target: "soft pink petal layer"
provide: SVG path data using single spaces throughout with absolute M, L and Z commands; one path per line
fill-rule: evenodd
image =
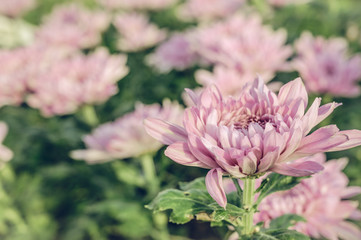
M 316 162 L 310 161 L 304 161 L 306 162 L 298 163 L 292 163 L 286 164 L 288 163 L 274 165 L 270 170 L 277 173 L 284 175 L 293 176 L 297 177 L 308 176 L 316 173 L 322 171 L 324 167 L 320 164 Z
M 221 207 L 225 208 L 227 203 L 227 200 L 225 192 L 223 187 L 222 178 L 223 170 L 219 168 L 216 168 L 211 170 L 207 173 L 205 181 L 206 183 L 206 187 L 208 191 L 211 196 Z
M 188 166 L 193 166 L 205 168 L 210 168 L 209 166 L 197 160 L 190 151 L 186 142 L 178 142 L 171 144 L 165 151 L 165 155 L 172 159 L 174 161 L 180 164 Z
M 144 120 L 144 126 L 147 133 L 164 144 L 169 145 L 175 142 L 180 141 L 186 140 L 187 136 L 185 129 L 177 125 L 158 119 L 153 118 L 149 118 Z
M 341 131 L 338 133 L 347 136 L 347 141 L 343 143 L 328 150 L 329 151 L 339 151 L 355 147 L 361 145 L 361 131 L 359 130 L 348 130 L 344 131 Z

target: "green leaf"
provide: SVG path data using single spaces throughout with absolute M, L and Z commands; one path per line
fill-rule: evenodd
M 199 220 L 214 222 L 220 224 L 223 220 L 228 221 L 232 221 L 243 214 L 244 210 L 232 204 L 228 204 L 225 210 L 217 204 L 208 193 L 206 189 L 204 178 L 199 178 L 189 183 L 181 183 L 179 187 L 183 190 L 170 189 L 160 192 L 154 200 L 148 205 L 145 207 L 155 212 L 171 210 L 170 221 L 179 224 L 184 224 L 195 218 Z
M 244 239 L 251 240 L 310 240 L 310 238 L 309 237 L 298 232 L 294 230 L 281 229 L 277 229 L 275 230 L 270 230 L 263 232 L 259 232 L 252 236 L 248 238 L 244 238 Z
M 267 196 L 275 192 L 280 191 L 284 191 L 290 189 L 298 184 L 301 180 L 305 178 L 306 177 L 295 177 L 282 175 L 275 173 L 271 173 L 261 184 L 263 187 L 257 200 L 257 205 Z
M 301 221 L 304 222 L 306 221 L 303 217 L 295 214 L 286 214 L 272 220 L 270 223 L 270 229 L 278 229 L 283 228 L 285 229 L 290 227 Z

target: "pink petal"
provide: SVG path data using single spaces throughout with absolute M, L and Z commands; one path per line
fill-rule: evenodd
M 299 147 L 295 153 L 313 154 L 321 152 L 330 151 L 334 148 L 348 141 L 348 137 L 346 134 L 342 134 L 339 130 L 335 125 L 331 125 L 324 127 L 317 130 L 311 134 L 302 139 L 301 143 Z
M 266 172 L 275 162 L 278 159 L 279 155 L 279 148 L 275 148 L 274 151 L 268 151 L 263 157 L 260 161 L 257 172 Z
M 317 120 L 319 112 L 319 107 L 321 102 L 321 98 L 316 98 L 306 113 L 302 118 L 303 136 L 305 136 L 310 132 L 313 127 L 317 125 Z
M 210 168 L 209 166 L 197 160 L 192 154 L 189 149 L 187 144 L 184 142 L 176 142 L 167 147 L 165 151 L 165 155 L 172 159 L 174 161 L 182 165 L 191 166 L 193 166 L 205 168 Z
M 280 105 L 287 105 L 291 104 L 294 100 L 301 98 L 304 105 L 304 110 L 307 106 L 308 102 L 308 95 L 305 87 L 301 79 L 302 78 L 296 78 L 296 79 L 282 86 L 279 92 L 278 97 Z
M 178 141 L 186 141 L 187 137 L 187 134 L 184 128 L 179 126 L 159 119 L 152 118 L 148 118 L 144 120 L 144 126 L 147 133 L 164 144 L 169 145 Z
M 348 130 L 344 131 L 340 131 L 339 134 L 345 135 L 347 137 L 347 141 L 346 141 L 343 143 L 330 149 L 327 150 L 330 151 L 339 151 L 355 147 L 361 145 L 361 131 L 359 130 Z
M 185 92 L 187 93 L 189 97 L 192 101 L 194 104 L 195 105 L 197 105 L 198 99 L 198 98 L 197 94 L 193 91 L 187 88 L 185 88 Z
M 306 162 L 298 163 L 291 163 L 277 164 L 270 168 L 271 171 L 284 175 L 299 177 L 312 175 L 322 170 L 323 170 L 324 167 L 320 164 L 316 162 L 310 161 L 304 161 Z
M 211 196 L 221 207 L 225 208 L 227 204 L 227 200 L 222 181 L 223 170 L 220 168 L 216 168 L 211 170 L 207 173 L 205 181 L 206 183 L 206 187 L 208 191 Z
M 198 161 L 199 161 L 206 165 L 210 168 L 215 168 L 219 167 L 213 158 L 213 154 L 209 151 L 213 146 L 213 145 L 203 138 L 202 139 L 195 135 L 191 134 L 188 138 L 188 146 L 190 151 L 194 157 L 198 159 Z M 209 150 L 208 146 L 209 147 L 211 148 Z
M 324 105 L 319 108 L 317 120 L 316 119 L 315 125 L 316 125 L 322 121 L 332 113 L 335 108 L 343 104 L 339 103 L 333 102 Z

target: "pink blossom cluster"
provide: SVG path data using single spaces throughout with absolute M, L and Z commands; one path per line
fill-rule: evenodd
M 17 17 L 21 15 L 27 11 L 35 7 L 36 5 L 36 0 L 1 0 L 0 3 L 0 14 L 2 14 L 11 17 Z
M 101 42 L 101 33 L 107 29 L 110 23 L 110 18 L 105 12 L 99 11 L 91 11 L 80 5 L 74 4 L 55 7 L 51 14 L 44 19 L 44 23 L 42 24 L 36 33 L 37 37 L 37 40 L 43 42 L 43 44 L 62 45 L 72 46 L 76 48 L 88 48 L 93 47 Z
M 192 48 L 191 39 L 193 35 L 192 32 L 187 33 L 179 33 L 172 36 L 166 41 L 156 48 L 155 52 L 147 56 L 146 60 L 147 64 L 156 68 L 159 72 L 166 73 L 173 69 L 180 70 L 178 71 L 184 70 L 190 67 L 199 61 L 199 57 L 197 53 Z
M 245 0 L 188 0 L 178 7 L 178 14 L 179 18 L 185 21 L 190 21 L 195 19 L 201 21 L 208 21 L 220 18 L 223 18 L 233 14 L 244 4 Z
M 255 15 L 245 16 L 239 14 L 231 17 L 224 21 L 209 26 L 199 30 L 197 36 L 196 47 L 197 51 L 200 55 L 211 63 L 224 65 L 229 68 L 233 68 L 239 71 L 240 75 L 248 74 L 259 75 L 267 81 L 273 77 L 276 71 L 286 70 L 287 65 L 286 60 L 292 55 L 292 50 L 290 46 L 286 46 L 285 43 L 287 38 L 286 31 L 282 30 L 273 31 L 270 27 L 262 25 L 261 17 Z
M 16 105 L 25 101 L 31 106 L 35 108 L 39 108 L 42 114 L 46 116 L 69 114 L 77 110 L 81 105 L 98 103 L 103 102 L 117 92 L 117 87 L 116 82 L 125 76 L 128 72 L 126 65 L 126 56 L 122 55 L 111 55 L 104 49 L 98 49 L 93 54 L 85 55 L 70 48 L 59 46 L 56 48 L 50 46 L 32 45 L 32 46 L 10 50 L 6 50 L 0 51 L 0 72 L 0 81 L 2 84 L 0 91 L 0 106 L 5 105 Z
M 285 45 L 286 39 L 286 32 L 282 30 L 274 31 L 267 26 L 262 25 L 261 19 L 257 16 L 253 15 L 247 17 L 239 14 L 230 17 L 226 20 L 203 27 L 194 29 L 181 35 L 177 34 L 159 46 L 153 54 L 149 63 L 164 72 L 173 69 L 182 70 L 196 63 L 205 64 L 211 64 L 215 65 L 213 73 L 202 70 L 196 74 L 196 80 L 203 85 L 216 84 L 220 89 L 222 93 L 231 95 L 235 92 L 237 92 L 250 80 L 257 75 L 261 76 L 267 81 L 273 78 L 276 71 L 289 71 L 289 65 L 286 60 L 292 55 L 292 50 L 290 46 Z M 233 81 L 227 82 L 228 77 Z
M 115 9 L 136 10 L 146 10 L 144 9 L 153 10 L 157 10 L 164 9 L 171 6 L 177 2 L 179 0 L 97 0 L 100 4 L 110 9 Z
M 328 93 L 337 96 L 350 97 L 360 95 L 360 89 L 357 84 L 361 79 L 361 55 L 359 54 L 352 57 L 349 57 L 347 53 L 347 43 L 345 39 L 339 38 L 334 38 L 326 39 L 320 36 L 314 37 L 308 32 L 304 32 L 296 42 L 295 45 L 298 55 L 293 62 L 294 67 L 300 74 L 304 80 L 309 91 L 317 93 Z
M 13 155 L 13 152 L 8 148 L 2 144 L 2 143 L 6 136 L 8 131 L 8 127 L 7 127 L 6 123 L 2 122 L 0 122 L 0 168 L 7 162 L 12 159 Z
M 166 38 L 166 31 L 159 29 L 156 25 L 149 22 L 149 18 L 145 14 L 133 12 L 131 13 L 123 13 L 116 16 L 113 23 L 117 30 L 119 34 L 118 44 L 117 45 L 119 50 L 126 51 L 137 51 L 145 49 L 153 46 L 162 41 Z
M 85 150 L 76 150 L 71 153 L 72 158 L 80 160 L 84 160 L 88 163 L 101 163 L 113 160 L 139 156 L 144 154 L 156 152 L 163 145 L 151 137 L 146 133 L 143 125 L 143 121 L 145 118 L 158 116 L 171 122 L 176 123 L 180 123 L 181 117 L 183 114 L 183 109 L 178 103 L 167 100 L 163 100 L 163 107 L 158 104 L 146 105 L 139 103 L 137 104 L 134 112 L 125 115 L 113 122 L 103 124 L 94 130 L 92 134 L 85 136 L 84 139 L 87 149 Z
M 361 220 L 361 212 L 357 208 L 359 202 L 347 200 L 349 198 L 361 193 L 361 187 L 347 187 L 348 183 L 348 177 L 341 172 L 345 167 L 347 163 L 347 159 L 332 160 L 325 162 L 325 156 L 321 154 L 309 158 L 311 158 L 324 166 L 324 170 L 307 179 L 302 180 L 300 184 L 289 190 L 272 194 L 265 198 L 259 206 L 259 212 L 255 213 L 255 222 L 264 222 L 267 227 L 271 220 L 285 214 L 296 214 L 305 218 L 306 222 L 298 222 L 291 228 L 314 238 L 319 238 L 323 237 L 332 240 L 343 239 L 348 240 L 361 239 L 361 231 L 355 225 L 345 219 Z M 308 158 L 296 160 L 300 163 Z
M 278 95 L 271 91 L 258 79 L 252 83 L 246 86 L 238 97 L 223 97 L 215 85 L 205 89 L 199 96 L 187 89 L 190 98 L 194 101 L 194 105 L 186 109 L 183 118 L 183 125 L 176 125 L 158 117 L 145 120 L 146 131 L 152 136 L 163 143 L 169 145 L 165 152 L 166 156 L 183 165 L 194 166 L 211 169 L 206 176 L 206 182 L 207 190 L 220 206 L 226 207 L 227 201 L 221 181 L 224 174 L 239 178 L 258 175 L 268 172 L 274 172 L 285 175 L 298 176 L 306 176 L 318 172 L 323 169 L 322 165 L 314 161 L 292 162 L 292 160 L 322 152 L 338 151 L 361 145 L 361 131 L 355 130 L 340 131 L 335 125 L 329 125 L 318 129 L 310 133 L 314 127 L 332 113 L 339 104 L 335 102 L 320 106 L 321 98 L 316 98 L 310 107 L 305 111 L 308 104 L 308 95 L 300 78 L 288 83 L 281 88 Z
M 116 84 L 118 80 L 125 76 L 128 72 L 128 68 L 125 67 L 126 57 L 122 55 L 113 55 L 109 56 L 108 52 L 104 49 L 98 49 L 94 53 L 87 55 L 77 54 L 66 60 L 56 63 L 48 69 L 46 74 L 39 75 L 36 80 L 31 86 L 31 92 L 27 98 L 27 103 L 32 107 L 39 108 L 44 116 L 59 115 L 75 112 L 79 106 L 86 104 L 95 104 L 104 102 L 111 96 L 117 93 L 118 89 Z

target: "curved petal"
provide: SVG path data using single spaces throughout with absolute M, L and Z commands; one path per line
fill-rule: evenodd
M 313 154 L 321 152 L 330 151 L 334 148 L 348 141 L 348 137 L 346 134 L 342 134 L 339 130 L 335 125 L 330 125 L 325 127 L 324 127 L 317 130 L 311 134 L 302 139 L 301 143 L 295 153 Z
M 209 166 L 203 163 L 196 159 L 190 151 L 186 142 L 176 142 L 167 147 L 165 151 L 165 155 L 170 158 L 174 161 L 182 165 L 191 166 L 193 166 L 205 168 L 210 168 Z
M 211 170 L 207 173 L 205 181 L 207 190 L 208 192 L 211 196 L 221 207 L 225 208 L 227 204 L 227 200 L 223 185 L 222 179 L 223 171 L 221 168 L 216 168 Z
M 340 131 L 338 134 L 342 135 L 341 134 L 346 136 L 347 137 L 347 141 L 339 145 L 327 150 L 328 151 L 339 151 L 355 147 L 361 145 L 361 131 L 359 130 L 347 130 L 345 131 Z
M 76 160 L 83 160 L 87 162 L 88 164 L 92 164 L 103 163 L 111 161 L 116 159 L 117 158 L 113 156 L 105 151 L 94 149 L 89 149 L 85 150 L 75 150 L 70 152 L 70 157 Z
M 178 141 L 185 141 L 187 138 L 187 134 L 184 128 L 179 126 L 159 119 L 153 118 L 148 118 L 144 120 L 144 126 L 147 133 L 154 138 L 166 145 L 169 145 Z
M 281 87 L 280 92 L 279 90 L 278 98 L 280 105 L 287 105 L 298 99 L 302 99 L 303 105 L 304 105 L 304 109 L 306 109 L 308 102 L 308 95 L 305 87 L 301 79 L 302 78 L 296 78 L 296 79 L 288 83 Z
M 210 149 L 212 149 L 213 145 L 203 138 L 199 138 L 198 136 L 191 134 L 188 138 L 188 146 L 189 150 L 195 158 L 199 159 L 197 160 L 208 166 L 211 168 L 215 168 L 219 167 L 213 158 L 213 153 L 210 152 Z
M 316 173 L 319 172 L 325 168 L 320 164 L 316 162 L 310 161 L 304 161 L 306 162 L 298 163 L 291 163 L 277 164 L 270 168 L 271 171 L 284 175 L 297 177 L 308 176 Z

